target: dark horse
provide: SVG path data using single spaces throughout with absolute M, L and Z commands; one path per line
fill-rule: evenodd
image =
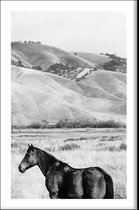
M 46 188 L 48 189 L 50 198 L 53 199 L 67 199 L 65 198 L 72 199 L 112 199 L 114 198 L 113 183 L 111 176 L 108 174 L 102 169 L 98 167 L 93 167 L 77 169 L 73 168 L 67 164 L 55 158 L 55 157 L 48 153 L 40 149 L 33 146 L 33 145 L 29 146 L 29 147 L 25 155 L 25 156 L 18 167 L 20 172 L 24 172 L 28 169 L 36 165 L 38 165 L 43 174 L 46 178 Z

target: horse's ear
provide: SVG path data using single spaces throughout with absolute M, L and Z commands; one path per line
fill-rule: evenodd
M 33 152 L 34 150 L 34 148 L 32 144 L 31 144 L 30 148 Z
M 34 148 L 32 144 L 30 145 L 28 144 L 29 149 L 33 150 Z

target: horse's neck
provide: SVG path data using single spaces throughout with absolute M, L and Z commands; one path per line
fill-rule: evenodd
M 50 167 L 51 166 L 56 162 L 58 161 L 55 157 L 45 152 L 46 151 L 39 150 L 38 152 L 37 150 L 38 158 L 38 165 L 44 176 L 46 176 L 46 174 Z

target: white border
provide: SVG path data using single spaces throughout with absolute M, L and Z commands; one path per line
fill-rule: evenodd
M 1 164 L 1 204 L 2 204 L 1 208 L 10 209 L 30 208 L 37 209 L 49 209 L 53 208 L 60 209 L 70 208 L 91 209 L 98 209 L 102 208 L 103 209 L 121 208 L 131 209 L 135 208 L 135 197 L 136 199 L 135 190 L 135 186 L 136 182 L 134 172 L 135 174 L 135 144 L 136 138 L 134 132 L 135 121 L 134 116 L 135 91 L 134 87 L 135 75 L 135 71 L 136 67 L 134 63 L 135 49 L 134 37 L 135 29 L 135 23 L 134 15 L 135 11 L 134 1 L 74 1 L 46 1 L 19 1 L 1 1 L 2 11 L 1 15 L 2 19 L 1 23 L 2 33 L 1 42 L 2 46 L 1 63 L 2 61 L 1 70 L 1 88 L 2 86 L 1 97 L 2 101 L 1 108 L 1 123 L 2 121 L 1 130 L 1 155 L 2 159 Z M 70 201 L 64 200 L 24 199 L 11 199 L 11 166 L 10 135 L 10 105 L 11 101 L 10 70 L 10 60 L 11 25 L 11 11 L 126 11 L 127 15 L 127 60 L 128 58 L 127 91 L 128 98 L 127 107 L 127 129 L 128 127 L 127 136 L 127 142 L 128 146 L 127 153 L 127 199 L 103 200 L 100 201 L 96 200 L 74 200 Z

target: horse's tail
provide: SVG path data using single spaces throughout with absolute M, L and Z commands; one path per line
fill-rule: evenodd
M 96 167 L 98 170 L 104 174 L 104 178 L 106 182 L 106 193 L 104 199 L 114 199 L 114 189 L 112 177 L 106 172 L 102 169 L 98 167 Z
M 114 192 L 113 185 L 113 181 L 110 175 L 106 174 L 104 174 L 104 178 L 106 182 L 106 193 L 104 199 L 114 199 Z

